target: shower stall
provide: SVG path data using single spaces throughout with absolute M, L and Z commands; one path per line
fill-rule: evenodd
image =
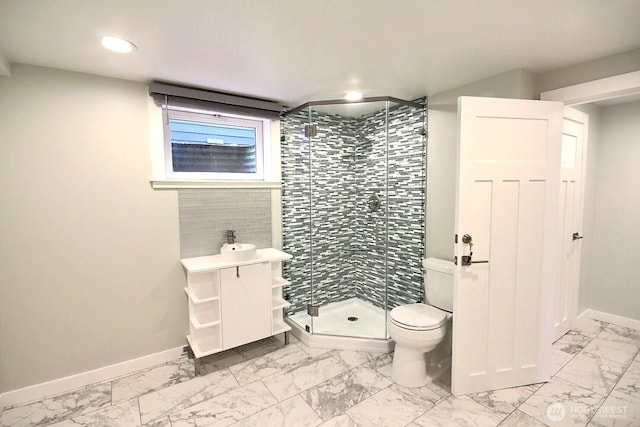
M 309 102 L 284 113 L 282 119 L 283 249 L 294 256 L 285 266 L 284 273 L 290 283 L 285 288 L 285 296 L 291 304 L 287 311 L 287 321 L 298 333 L 306 336 L 330 338 L 322 343 L 327 345 L 346 336 L 350 343 L 364 340 L 372 344 L 364 347 L 374 349 L 387 342 L 387 313 L 395 306 L 424 300 L 421 260 L 424 256 L 426 133 L 425 127 L 426 99 L 407 101 L 389 97 L 364 98 L 361 102 L 331 101 Z

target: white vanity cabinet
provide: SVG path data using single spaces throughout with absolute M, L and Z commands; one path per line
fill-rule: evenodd
M 234 263 L 224 259 L 219 255 L 182 259 L 181 261 L 187 275 L 187 286 L 185 290 L 187 295 L 189 314 L 189 333 L 187 339 L 195 361 L 196 375 L 200 372 L 199 358 L 281 333 L 285 333 L 285 344 L 288 344 L 288 333 L 291 328 L 283 321 L 283 309 L 290 305 L 283 297 L 283 286 L 289 283 L 282 276 L 282 262 L 291 258 L 290 255 L 275 249 L 259 249 L 256 259 Z

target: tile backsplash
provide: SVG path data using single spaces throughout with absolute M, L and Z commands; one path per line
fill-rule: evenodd
M 253 243 L 259 248 L 272 247 L 272 232 L 271 189 L 185 189 L 178 191 L 181 257 L 185 258 L 218 254 L 222 245 L 226 241 L 224 231 L 231 229 L 236 230 L 237 242 L 242 243 Z

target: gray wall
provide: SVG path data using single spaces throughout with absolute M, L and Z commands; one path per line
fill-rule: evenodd
M 596 310 L 640 320 L 640 280 L 638 276 L 640 257 L 640 228 L 637 223 L 640 216 L 640 188 L 637 183 L 638 159 L 640 159 L 640 102 L 633 102 L 600 108 L 598 144 L 589 148 L 597 159 L 595 187 L 591 189 L 595 194 L 595 215 L 592 239 L 594 248 L 589 264 L 589 306 Z
M 149 184 L 151 172 L 149 147 L 146 86 L 142 84 L 63 71 L 13 64 L 11 77 L 0 77 L 0 201 L 0 388 L 2 392 L 110 365 L 183 345 L 187 319 L 183 290 L 185 279 L 180 264 L 177 197 L 174 191 L 153 191 Z

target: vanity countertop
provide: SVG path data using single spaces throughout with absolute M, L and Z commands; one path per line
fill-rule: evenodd
M 181 259 L 181 263 L 188 273 L 194 273 L 210 271 L 219 269 L 266 262 L 272 262 L 283 261 L 291 259 L 292 255 L 286 253 L 274 248 L 256 249 L 257 258 L 246 261 L 231 261 L 224 259 L 220 254 L 213 255 Z

